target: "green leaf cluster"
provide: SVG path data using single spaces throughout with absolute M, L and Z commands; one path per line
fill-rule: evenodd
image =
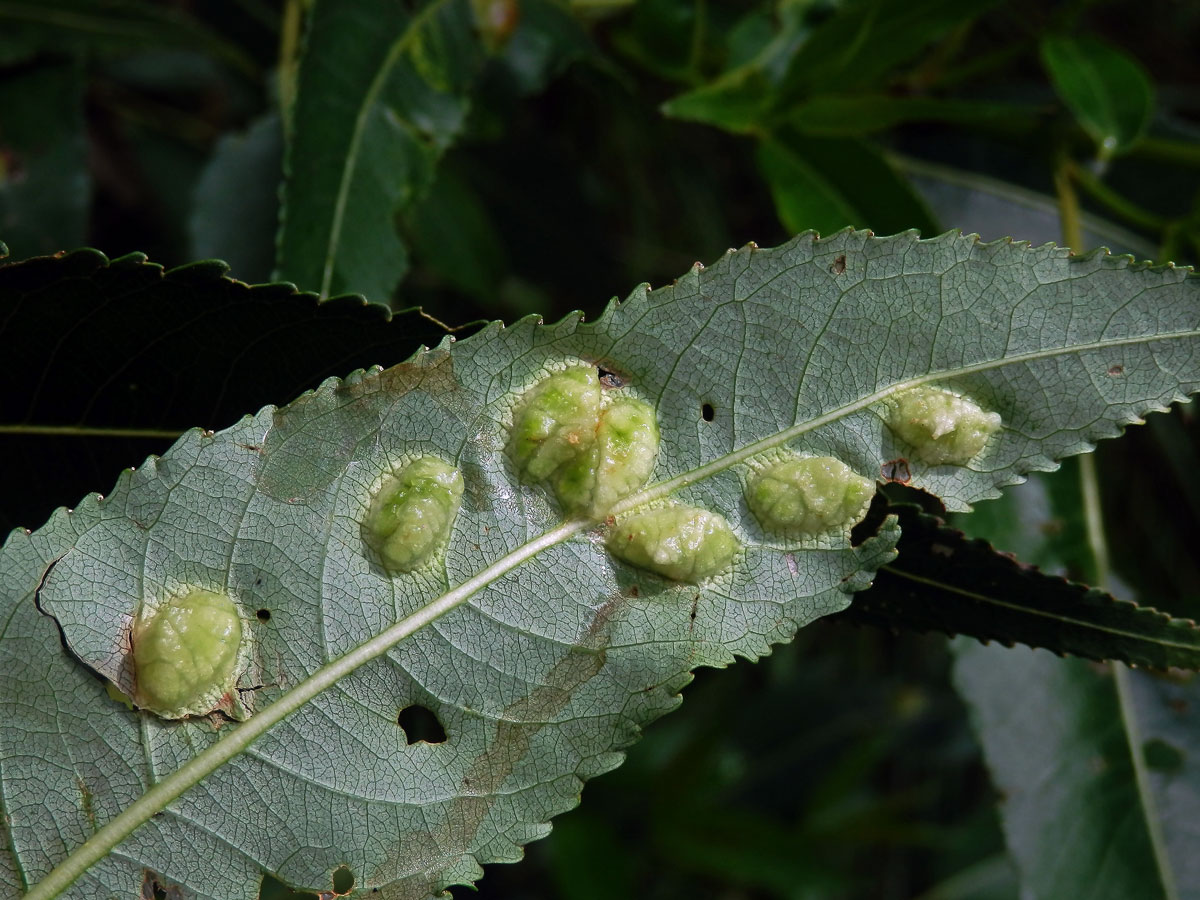
M 489 871 L 483 896 L 1018 897 L 1187 897 L 1199 889 L 1190 845 L 1199 569 L 1187 538 L 1199 513 L 1200 433 L 1186 412 L 1160 416 L 1052 477 L 1041 473 L 1195 390 L 1196 281 L 1176 267 L 1200 255 L 1200 161 L 1186 103 L 1200 13 L 1175 6 L 867 0 L 666 0 L 569 4 L 553 0 L 251 0 L 185 5 L 133 0 L 36 4 L 0 1 L 0 235 L 19 262 L 0 266 L 0 345 L 16 386 L 0 396 L 1 529 L 0 643 L 6 735 L 0 743 L 0 895 L 295 897 L 289 886 L 339 894 L 424 897 L 532 849 L 525 865 Z M 537 384 L 558 371 L 584 373 L 597 400 L 547 474 L 526 470 L 515 438 Z M 945 227 L 1073 246 L 1078 253 L 943 234 Z M 694 676 L 687 707 L 634 744 Z M 405 467 L 433 460 L 442 483 L 404 481 Z M 630 757 L 573 812 L 581 785 Z M 228 597 L 233 607 L 200 616 L 195 597 Z M 1079 251 L 1103 244 L 1161 265 Z M 603 300 L 647 280 L 622 304 Z

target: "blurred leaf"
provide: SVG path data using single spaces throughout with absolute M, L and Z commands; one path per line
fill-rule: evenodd
M 908 177 L 909 182 L 931 208 L 939 221 L 953 224 L 967 233 L 978 233 L 986 240 L 1016 237 L 1034 244 L 1057 243 L 1060 233 L 1057 201 L 1052 197 L 991 176 L 938 163 L 890 154 L 886 159 L 899 171 Z M 1098 216 L 1085 213 L 1082 217 L 1085 246 L 1090 247 L 1107 247 L 1117 253 L 1130 253 L 1139 259 L 1153 259 L 1157 253 L 1153 243 Z
M 802 132 L 818 136 L 853 136 L 873 133 L 911 122 L 949 122 L 957 124 L 986 126 L 1009 132 L 1027 131 L 1032 127 L 1039 110 L 1036 106 L 968 100 L 946 99 L 927 97 L 895 97 L 884 95 L 821 95 L 806 101 L 787 115 L 786 121 Z
M 1161 669 L 1176 667 L 1200 670 L 1200 630 L 1193 622 L 1174 619 L 1154 609 L 1116 598 L 1102 591 L 1044 573 L 996 550 L 983 540 L 972 540 L 912 505 L 888 506 L 887 513 L 899 515 L 902 531 L 897 560 L 881 570 L 871 590 L 858 595 L 843 616 L 855 622 L 966 635 L 985 642 L 1018 643 L 1093 660 L 1114 660 Z
M 244 134 L 227 134 L 220 139 L 197 184 L 192 211 L 188 221 L 192 257 L 198 259 L 216 258 L 224 260 L 239 279 L 252 283 L 267 281 L 272 271 L 278 218 L 279 187 L 282 176 L 283 135 L 279 113 L 271 112 L 256 120 Z
M 665 102 L 660 109 L 666 116 L 713 125 L 734 133 L 762 133 L 767 125 L 777 86 L 789 61 L 810 31 L 807 10 L 809 3 L 787 3 L 776 9 L 778 23 L 773 29 L 767 17 L 751 12 L 729 34 L 731 66 L 715 79 L 690 89 Z
M 917 56 L 923 48 L 940 38 L 950 30 L 976 18 L 997 4 L 998 0 L 857 0 L 840 5 L 836 12 L 814 30 L 792 60 L 781 86 L 780 96 L 781 108 L 785 109 L 804 94 L 840 92 L 879 86 L 893 68 Z
M 610 824 L 576 810 L 555 822 L 553 834 L 554 838 L 550 858 L 550 868 L 560 900 L 613 900 L 617 898 L 632 898 L 638 895 L 636 875 L 629 859 L 630 851 L 623 836 L 616 833 Z
M 257 77 L 259 65 L 239 47 L 172 4 L 134 0 L 54 0 L 50 3 L 33 0 L 0 0 L 0 59 L 17 59 L 47 49 L 59 52 L 123 52 L 136 48 L 175 47 L 197 51 L 213 56 L 245 74 Z
M 80 64 L 65 63 L 38 67 L 0 81 L 0 232 L 18 257 L 51 253 L 83 243 L 92 184 L 87 169 L 87 149 L 83 110 L 84 75 Z
M 997 790 L 1007 841 L 1020 874 L 1025 896 L 1039 900 L 1076 896 L 1097 900 L 1176 900 L 1200 893 L 1200 870 L 1195 849 L 1195 798 L 1200 792 L 1200 766 L 1189 752 L 1200 742 L 1200 680 L 1191 674 L 1171 678 L 1075 659 L 1058 659 L 1043 651 L 1005 650 L 962 639 L 955 642 L 954 682 L 968 704 Z M 974 523 L 973 530 L 1001 542 L 1020 537 L 1023 551 L 1037 556 L 1045 565 L 1065 570 L 1091 566 L 1083 536 L 1077 472 L 1069 471 L 1037 476 L 1009 491 L 1022 523 L 1014 529 L 1002 509 Z M 1150 764 L 1174 750 L 1180 750 L 1179 764 L 1156 770 Z M 979 513 L 959 517 L 969 522 Z
M 566 3 L 555 0 L 521 0 L 516 7 L 519 16 L 516 27 L 498 59 L 513 75 L 520 92 L 527 95 L 540 92 L 573 61 L 591 56 L 595 53 L 595 47 L 589 35 Z
M 468 184 L 446 165 L 439 167 L 437 178 L 424 198 L 412 210 L 408 218 L 408 233 L 415 253 L 424 267 L 444 282 L 481 301 L 495 303 L 508 270 L 502 239 L 486 208 Z
M 246 413 L 313 388 L 332 373 L 402 360 L 422 343 L 435 344 L 443 333 L 413 311 L 396 315 L 352 296 L 317 305 L 312 294 L 297 294 L 289 284 L 249 287 L 224 276 L 224 265 L 207 263 L 166 271 L 137 255 L 110 261 L 94 250 L 80 250 L 58 258 L 42 258 L 0 266 L 0 336 L 7 364 L 26 374 L 30 389 L 0 394 L 0 455 L 6 462 L 0 496 L 0 534 L 18 525 L 36 525 L 59 505 L 70 505 L 121 468 L 141 464 L 149 453 L 162 452 L 187 426 L 198 425 L 212 429 L 228 426 Z
M 669 117 L 709 124 L 734 133 L 753 133 L 759 129 L 769 107 L 772 95 L 772 86 L 761 68 L 751 65 L 736 69 L 712 82 L 674 97 L 662 105 L 662 112 Z
M 412 14 L 391 0 L 317 0 L 310 15 L 306 48 L 300 64 L 292 133 L 287 149 L 276 277 L 315 287 L 322 297 L 353 290 L 379 302 L 388 302 L 408 266 L 407 251 L 396 234 L 394 215 L 420 198 L 431 181 L 438 159 L 462 129 L 467 109 L 466 93 L 484 57 L 470 0 L 429 0 Z
M 812 229 L 828 234 L 847 226 L 870 228 L 880 234 L 890 234 L 914 228 L 929 236 L 940 230 L 928 210 L 902 177 L 868 144 L 850 139 L 810 138 L 786 131 L 777 136 L 764 140 L 759 146 L 757 159 L 760 171 L 770 188 L 779 219 L 789 231 L 796 232 Z
M 1156 900 L 1180 896 L 1166 889 L 1156 859 L 1155 839 L 1167 831 L 1171 863 L 1195 870 L 1194 806 L 1185 814 L 1177 803 L 1171 821 L 1160 820 L 1153 796 L 1139 791 L 1138 780 L 1143 763 L 1131 756 L 1131 741 L 1136 753 L 1142 753 L 1142 739 L 1127 730 L 1112 670 L 1077 659 L 1059 659 L 1043 651 L 1004 650 L 961 638 L 956 644 L 955 683 L 970 705 L 995 786 L 1002 796 L 1001 808 L 1007 840 L 1029 897 L 1048 900 L 1064 897 L 1086 897 L 1090 900 Z M 1195 709 L 1174 728 L 1187 747 L 1197 746 Z M 1184 778 L 1173 776 L 1180 789 L 1195 791 L 1197 765 L 1191 761 Z M 1189 702 L 1193 707 L 1199 698 L 1192 680 Z M 1154 678 L 1142 675 L 1136 681 L 1147 687 Z
M 1124 152 L 1143 135 L 1155 110 L 1154 89 L 1146 72 L 1137 61 L 1124 52 L 1094 37 L 1046 37 L 1041 44 L 1042 60 L 1060 97 L 1072 112 L 1081 126 L 1096 142 L 1101 157 L 1105 158 Z

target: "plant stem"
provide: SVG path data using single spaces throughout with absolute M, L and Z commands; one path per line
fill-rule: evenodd
M 1080 217 L 1080 207 L 1077 194 L 1071 179 L 1071 168 L 1074 164 L 1065 152 L 1060 154 L 1053 175 L 1059 209 L 1060 225 L 1064 244 L 1077 253 L 1083 251 L 1083 235 Z
M 1177 900 L 1178 896 L 1166 847 L 1165 837 L 1151 787 L 1144 757 L 1131 681 L 1131 672 L 1123 663 L 1110 663 L 1137 791 L 1163 894 L 1167 900 Z M 1110 559 L 1103 522 L 1097 470 L 1093 453 L 1085 453 L 1080 458 L 1080 478 L 1086 536 L 1092 560 L 1092 584 L 1108 591 L 1110 576 Z M 1054 179 L 1058 196 L 1064 242 L 1073 247 L 1082 246 L 1078 199 L 1071 180 L 1072 168 L 1076 165 L 1063 153 L 1056 164 Z
M 1143 157 L 1193 166 L 1200 166 L 1200 144 L 1192 142 L 1165 138 L 1145 137 L 1130 149 L 1130 154 Z
M 1115 214 L 1135 225 L 1150 230 L 1160 232 L 1169 224 L 1167 219 L 1141 207 L 1107 185 L 1087 168 L 1070 161 L 1068 165 L 1068 175 L 1076 181 L 1088 194 Z

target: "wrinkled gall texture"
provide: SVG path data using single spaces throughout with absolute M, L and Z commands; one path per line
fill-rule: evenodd
M 747 504 L 764 530 L 807 536 L 849 528 L 865 515 L 874 493 L 874 482 L 856 473 L 841 461 L 831 457 L 794 457 L 765 465 L 755 471 L 748 480 L 746 494 Z
M 386 480 L 374 497 L 363 525 L 363 538 L 377 554 L 384 567 L 390 571 L 409 573 L 433 559 L 446 545 L 459 510 L 464 489 L 464 482 L 460 471 L 437 457 L 425 456 L 417 459 Z
M 600 410 L 600 387 L 596 371 L 592 368 L 574 367 L 545 378 L 526 393 L 515 415 L 509 446 L 513 461 L 519 471 L 533 481 L 548 480 L 563 467 L 575 461 L 580 451 L 593 443 Z
M 567 513 L 599 518 L 615 503 L 642 487 L 649 478 L 657 458 L 659 435 L 656 414 L 652 406 L 636 398 L 624 397 L 605 403 L 595 368 L 578 366 L 547 377 L 527 391 L 516 410 L 509 444 L 511 457 L 524 480 L 547 483 Z
M 555 494 L 569 511 L 599 517 L 617 501 L 641 488 L 649 478 L 656 461 L 659 439 L 659 433 L 654 409 L 638 399 L 625 398 L 615 402 L 603 410 L 596 428 L 594 441 L 573 460 L 560 470 L 554 482 Z
M 224 694 L 233 687 L 242 631 L 241 619 L 234 603 L 225 594 L 196 590 L 173 600 L 159 610 L 136 623 L 132 637 L 135 683 L 134 701 L 139 706 L 168 718 L 210 712 Z
M 996 413 L 986 412 L 972 400 L 947 390 L 929 387 L 921 387 L 900 394 L 891 402 L 888 415 L 888 425 L 895 434 L 912 447 L 914 458 L 931 465 L 965 465 L 982 451 L 991 435 L 1001 427 L 1001 417 Z
M 613 526 L 607 541 L 608 548 L 616 557 L 629 564 L 658 574 L 670 580 L 697 583 L 727 569 L 740 549 L 740 542 L 725 519 L 717 513 L 681 504 L 675 504 L 638 513 L 623 518 Z

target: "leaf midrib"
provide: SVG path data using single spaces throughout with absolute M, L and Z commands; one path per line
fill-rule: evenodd
M 319 294 L 323 297 L 329 296 L 351 186 L 358 169 L 364 135 L 373 108 L 394 67 L 413 42 L 428 19 L 450 0 L 434 0 L 413 15 L 404 31 L 392 45 L 371 82 L 358 108 L 339 183 L 332 214 L 329 235 L 325 250 Z
M 322 667 L 159 782 L 77 848 L 28 893 L 24 900 L 53 900 L 126 837 L 194 785 L 243 752 L 262 735 L 344 677 L 451 610 L 537 554 L 597 525 L 595 519 L 571 519 L 533 539 L 411 614 Z M 651 502 L 745 462 L 762 452 L 784 445 L 795 438 L 887 399 L 891 395 L 937 381 L 1037 360 L 1124 346 L 1200 337 L 1200 329 L 1098 341 L 1033 351 L 931 373 L 895 383 L 805 422 L 797 424 L 632 495 L 612 506 L 605 517 L 612 517 Z

